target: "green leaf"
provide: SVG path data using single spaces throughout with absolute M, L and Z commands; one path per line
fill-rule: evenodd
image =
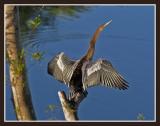
M 141 113 L 139 113 L 137 117 L 137 120 L 144 120 L 145 118 L 143 114 Z
M 41 24 L 41 19 L 39 14 L 38 16 L 31 20 L 29 20 L 27 21 L 27 25 L 30 29 L 34 30 L 35 29 Z
M 32 58 L 39 61 L 43 58 L 43 53 L 41 52 L 36 52 L 32 54 Z
M 45 112 L 52 112 L 57 108 L 56 105 L 52 104 L 49 104 L 46 109 Z

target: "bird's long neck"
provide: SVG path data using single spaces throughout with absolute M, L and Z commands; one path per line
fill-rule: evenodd
M 98 37 L 99 37 L 100 32 L 103 31 L 104 28 L 109 25 L 112 20 L 110 20 L 110 21 L 106 23 L 99 26 L 95 32 L 90 42 L 89 48 L 88 49 L 86 53 L 82 59 L 87 60 L 92 60 L 94 53 L 95 49 L 95 45 Z
M 94 53 L 95 49 L 95 45 L 98 37 L 99 37 L 100 31 L 100 29 L 97 29 L 92 38 L 90 42 L 89 47 L 84 57 L 85 57 L 86 60 L 92 60 Z

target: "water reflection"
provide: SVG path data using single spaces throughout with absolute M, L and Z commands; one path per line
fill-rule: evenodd
M 20 15 L 20 31 L 21 29 L 20 36 L 20 42 L 23 48 L 25 48 L 29 49 L 34 48 L 37 50 L 40 44 L 42 44 L 44 45 L 48 43 L 53 43 L 62 41 L 68 39 L 66 40 L 73 39 L 84 39 L 88 38 L 88 34 L 82 33 L 59 33 L 57 28 L 56 21 L 56 20 L 60 18 L 60 20 L 73 20 L 77 18 L 79 18 L 79 13 L 82 13 L 90 10 L 88 9 L 92 7 L 82 6 L 36 6 L 32 7 L 32 6 L 21 6 L 19 7 Z M 38 15 L 42 21 L 42 22 L 41 26 L 37 27 L 37 29 L 33 30 L 29 29 L 28 25 L 27 24 L 28 20 L 32 19 L 32 18 L 37 16 Z
M 54 30 L 48 30 L 48 28 L 45 32 L 45 30 L 41 32 L 42 31 L 35 33 L 31 32 L 33 33 L 28 32 L 30 33 L 26 33 L 22 35 L 21 36 L 21 41 L 25 42 L 24 44 L 23 42 L 23 47 L 27 48 L 29 45 L 29 47 L 33 47 L 37 46 L 41 44 L 46 44 L 51 43 L 62 42 L 67 39 L 68 40 L 72 39 L 71 40 L 83 39 L 81 40 L 89 38 L 90 35 L 86 33 L 77 33 L 79 32 L 75 33 L 76 32 L 72 33 L 69 33 L 57 34 L 57 31 L 53 29 Z M 49 36 L 42 36 L 40 35 L 45 34 L 46 33 L 51 35 Z M 35 38 L 37 37 L 35 37 L 38 33 L 39 35 L 37 35 L 41 37 Z
M 20 6 L 19 9 L 20 15 L 20 19 L 21 23 L 20 23 L 23 30 L 28 30 L 27 26 L 27 22 L 28 20 L 33 18 L 34 17 L 39 16 L 37 15 L 41 16 L 42 21 L 44 26 L 49 26 L 54 25 L 54 20 L 55 22 L 56 18 L 60 17 L 66 19 L 72 19 L 80 17 L 78 15 L 78 14 L 84 12 L 84 11 L 88 11 L 89 7 L 85 6 Z M 73 18 L 68 18 L 71 17 Z

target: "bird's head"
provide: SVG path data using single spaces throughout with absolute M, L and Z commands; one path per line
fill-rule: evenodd
M 111 20 L 105 23 L 100 26 L 100 31 L 101 31 L 106 27 L 113 21 Z

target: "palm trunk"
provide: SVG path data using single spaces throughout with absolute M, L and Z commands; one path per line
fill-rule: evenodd
M 16 10 L 15 12 L 16 7 L 14 6 L 9 5 L 5 5 L 5 16 L 6 20 L 5 25 L 6 32 L 5 30 L 6 40 L 6 49 L 9 62 L 9 70 L 10 77 L 11 87 L 13 98 L 14 107 L 17 119 L 20 120 L 34 120 L 36 119 L 35 114 L 32 103 L 31 96 L 29 89 L 29 87 L 27 83 L 27 79 L 25 75 L 26 75 L 25 70 L 25 65 L 24 56 L 19 54 L 20 50 L 18 44 L 18 27 L 16 27 L 17 22 L 16 17 Z

